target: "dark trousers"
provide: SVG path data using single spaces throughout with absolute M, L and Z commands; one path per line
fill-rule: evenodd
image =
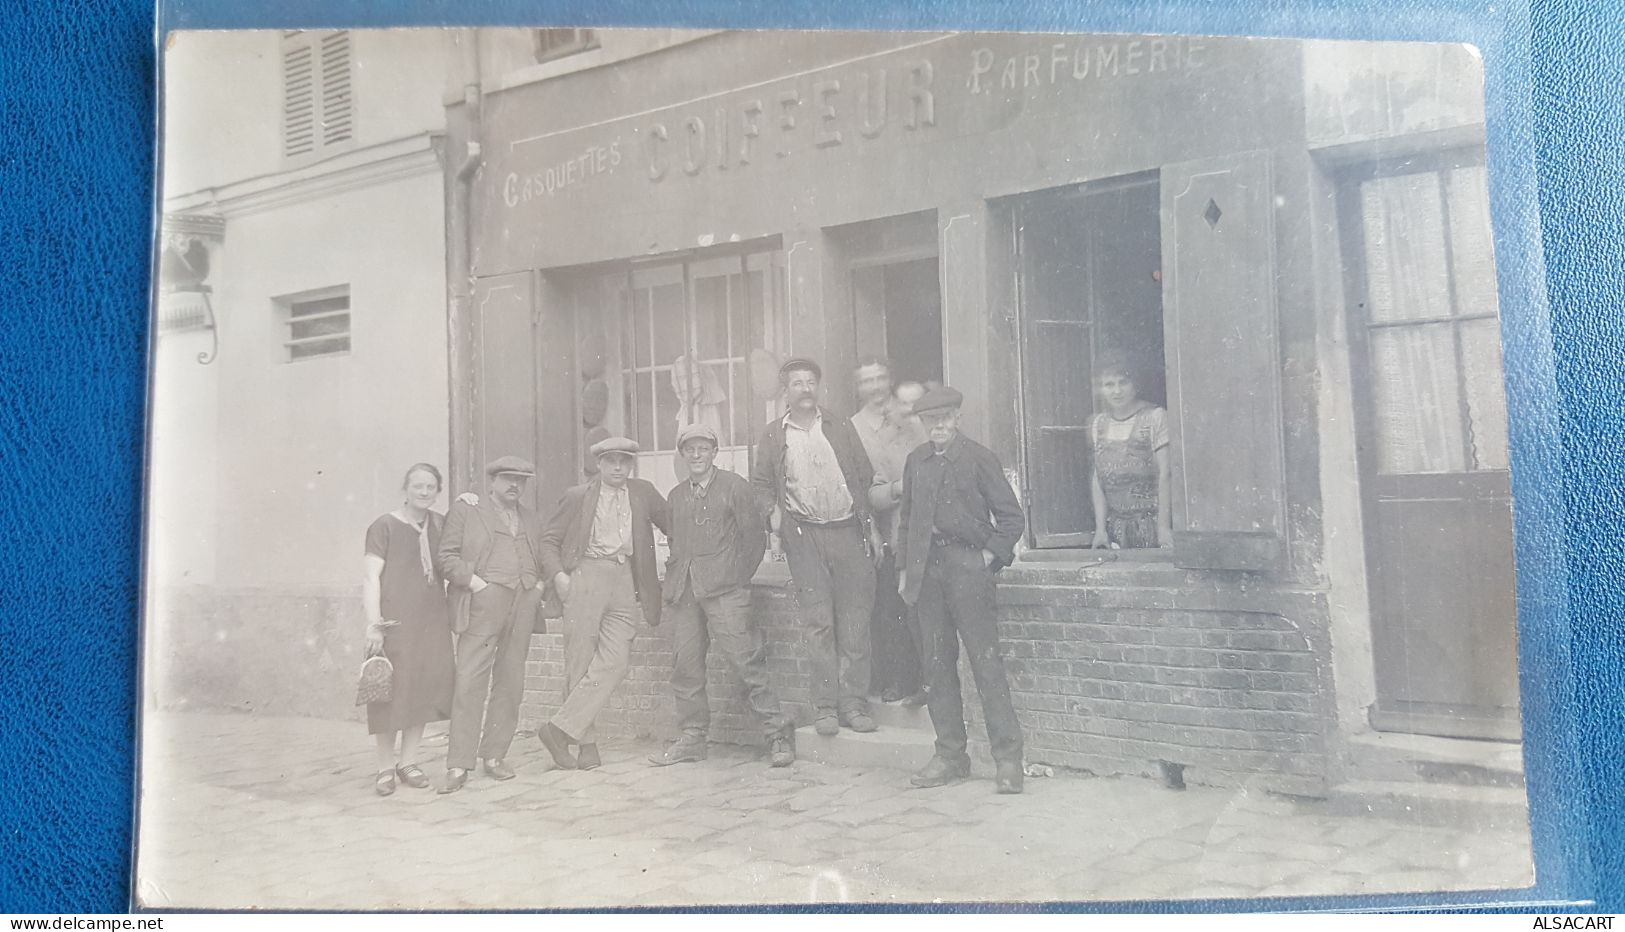
M 747 701 L 769 739 L 786 730 L 788 722 L 770 682 L 766 666 L 765 637 L 750 617 L 751 591 L 748 585 L 708 598 L 696 599 L 690 586 L 670 609 L 674 654 L 672 681 L 679 727 L 685 736 L 706 739 L 711 711 L 706 688 L 708 647 L 714 641 L 730 668 L 746 687 Z
M 534 597 L 505 586 L 491 584 L 472 596 L 469 628 L 456 639 L 455 682 L 447 761 L 448 768 L 472 769 L 476 759 L 495 760 L 505 758 L 516 730 L 523 692 L 525 669 L 536 612 Z
M 922 685 L 922 655 L 916 619 L 898 591 L 898 577 L 894 555 L 889 554 L 877 570 L 874 608 L 872 616 L 873 672 L 873 691 L 878 694 L 894 693 L 901 698 L 920 692 Z
M 812 701 L 819 715 L 867 710 L 871 671 L 870 619 L 875 588 L 875 569 L 857 523 L 834 527 L 802 523 L 786 513 L 781 526 L 782 542 L 799 601 L 800 619 L 807 632 L 812 675 Z
M 963 641 L 982 703 L 993 758 L 998 762 L 1021 763 L 1023 747 L 1022 733 L 1013 705 L 997 633 L 993 574 L 986 569 L 980 551 L 965 546 L 932 544 L 916 608 L 925 654 L 928 707 L 936 736 L 936 754 L 948 761 L 968 761 L 966 727 L 958 668 L 959 642 Z

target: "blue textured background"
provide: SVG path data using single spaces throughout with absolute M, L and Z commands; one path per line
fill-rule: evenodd
M 13 549 L 0 564 L 0 912 L 120 912 L 127 906 L 132 799 L 140 502 L 154 111 L 152 10 L 137 0 L 0 0 L 0 297 L 5 309 L 0 357 L 0 535 Z M 1547 427 L 1514 429 L 1514 462 L 1519 468 L 1520 592 L 1541 596 L 1525 648 L 1526 687 L 1543 722 L 1577 722 L 1582 779 L 1551 781 L 1537 803 L 1537 846 L 1590 861 L 1600 908 L 1625 910 L 1625 583 L 1625 142 L 1625 8 L 1619 1 L 1551 0 L 1534 4 L 1533 66 L 1500 76 L 1502 92 L 1516 96 L 1525 79 L 1533 81 L 1534 133 L 1515 127 L 1506 148 L 1534 147 L 1560 410 L 1554 420 L 1543 396 L 1513 404 Z M 1491 18 L 1466 0 L 1198 2 L 1037 5 L 834 0 L 769 11 L 726 0 L 690 0 L 661 5 L 657 16 L 699 25 L 1153 29 L 1193 31 L 1429 37 L 1442 28 L 1500 43 Z M 168 6 L 174 26 L 379 24 L 391 13 L 365 0 L 280 2 L 274 23 L 243 0 L 178 0 Z M 578 19 L 629 24 L 657 17 L 632 0 L 520 3 L 434 1 L 415 5 L 415 23 Z M 1531 776 L 1574 774 L 1569 745 L 1531 734 Z M 1512 383 L 1538 378 L 1547 345 L 1512 350 L 1535 363 L 1532 376 L 1508 366 Z M 1574 666 L 1574 694 L 1541 674 L 1567 657 Z M 1560 528 L 1567 523 L 1566 547 L 1549 534 L 1522 535 L 1525 527 Z M 1526 262 L 1514 270 L 1534 290 L 1543 276 Z M 1505 196 L 1531 204 L 1526 189 Z

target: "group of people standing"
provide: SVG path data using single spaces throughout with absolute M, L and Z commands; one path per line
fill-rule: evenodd
M 478 762 L 493 780 L 516 776 L 506 759 L 518 724 L 531 633 L 551 597 L 563 612 L 564 702 L 537 734 L 556 766 L 587 771 L 601 765 L 594 722 L 627 673 L 638 623 L 671 625 L 678 738 L 649 759 L 659 767 L 705 759 L 708 739 L 707 655 L 713 642 L 741 682 L 765 736 L 771 767 L 789 766 L 796 758 L 795 727 L 767 677 L 765 637 L 751 616 L 751 582 L 773 532 L 778 535 L 794 583 L 812 671 L 813 726 L 819 735 L 875 731 L 869 695 L 927 705 L 936 735 L 935 755 L 910 781 L 924 788 L 964 779 L 970 771 L 957 659 L 962 641 L 984 708 L 999 793 L 1022 792 L 1022 736 L 1010 696 L 995 624 L 994 575 L 1010 563 L 1026 525 L 1022 508 L 995 454 L 958 430 L 962 394 L 948 386 L 894 385 L 889 363 L 864 358 L 855 370 L 862 407 L 851 419 L 835 417 L 820 405 L 822 370 L 810 359 L 794 358 L 779 370 L 787 411 L 760 431 L 748 479 L 717 467 L 718 436 L 702 423 L 681 428 L 676 443 L 685 475 L 667 496 L 634 475 L 638 446 L 631 438 L 611 437 L 592 446 L 597 476 L 568 490 L 546 522 L 521 501 L 536 467 L 509 455 L 487 464 L 485 495 L 460 495 L 443 518 L 432 510 L 444 484 L 434 466 L 419 463 L 407 470 L 404 504 L 368 528 L 365 591 L 368 651 L 388 655 L 395 669 L 392 699 L 368 706 L 369 731 L 377 738 L 377 793 L 431 785 L 416 757 L 426 722 L 451 720 L 443 794 L 462 789 Z M 656 573 L 656 528 L 670 541 L 664 580 Z

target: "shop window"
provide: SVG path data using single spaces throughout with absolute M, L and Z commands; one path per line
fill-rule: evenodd
M 282 357 L 284 362 L 294 362 L 323 356 L 346 355 L 351 351 L 351 325 L 350 298 L 348 285 L 276 299 L 276 314 L 281 334 Z
M 724 448 L 749 447 L 756 431 L 771 416 L 778 386 L 752 365 L 753 356 L 776 353 L 784 344 L 785 324 L 781 257 L 772 251 L 638 268 L 631 275 L 630 299 L 622 329 L 625 344 L 626 422 L 641 447 L 647 452 L 674 451 L 677 431 L 684 425 L 701 422 L 714 428 Z
M 1364 253 L 1365 322 L 1376 470 L 1385 475 L 1419 475 L 1507 469 L 1506 410 L 1500 383 L 1501 365 L 1497 311 L 1484 166 L 1474 165 L 1372 177 L 1359 182 L 1359 214 Z
M 538 29 L 533 31 L 535 61 L 540 63 L 549 61 L 597 48 L 599 44 L 595 31 L 590 29 Z
M 287 31 L 282 37 L 283 87 L 283 154 L 286 159 L 298 163 L 315 160 L 350 147 L 354 141 L 351 33 L 342 31 Z

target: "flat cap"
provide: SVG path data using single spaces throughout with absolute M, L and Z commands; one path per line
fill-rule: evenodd
M 590 454 L 596 458 L 609 454 L 621 454 L 631 456 L 637 454 L 640 450 L 639 443 L 629 438 L 617 436 L 613 436 L 593 444 L 589 450 Z
M 941 386 L 930 390 L 917 401 L 913 408 L 913 413 L 918 415 L 937 410 L 956 409 L 960 408 L 963 402 L 963 394 L 956 389 L 946 386 Z
M 712 428 L 704 424 L 696 423 L 685 426 L 677 433 L 676 446 L 680 450 L 687 441 L 694 439 L 701 439 L 709 441 L 713 446 L 719 445 L 718 436 Z
M 529 477 L 535 477 L 535 466 L 528 461 L 516 456 L 509 455 L 501 457 L 489 463 L 485 471 L 488 478 L 505 473 Z
M 789 359 L 781 366 L 779 371 L 781 378 L 792 371 L 806 370 L 812 372 L 817 379 L 822 380 L 822 371 L 820 366 L 810 358 L 798 356 Z

